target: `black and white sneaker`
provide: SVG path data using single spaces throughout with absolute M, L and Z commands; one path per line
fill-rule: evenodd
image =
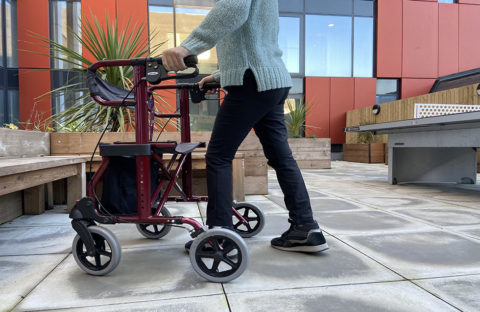
M 288 251 L 305 252 L 311 253 L 324 251 L 329 248 L 327 243 L 321 230 L 316 222 L 308 224 L 297 225 L 290 220 L 291 225 L 289 229 L 279 237 L 272 239 L 271 244 L 272 247 L 280 250 Z

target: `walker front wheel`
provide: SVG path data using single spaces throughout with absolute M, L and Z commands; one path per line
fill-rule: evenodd
M 199 235 L 192 243 L 189 254 L 193 269 L 202 277 L 209 281 L 219 283 L 224 282 L 228 282 L 240 276 L 245 270 L 248 265 L 249 258 L 247 245 L 241 237 L 236 233 L 226 229 L 216 228 L 207 231 Z
M 163 223 L 165 224 L 138 224 L 136 225 L 137 229 L 140 233 L 140 234 L 149 239 L 159 239 L 167 235 L 171 230 L 172 226 L 169 224 Z M 169 211 L 166 207 L 163 207 L 161 211 L 161 216 L 171 217 L 171 213 Z
M 265 216 L 262 210 L 257 206 L 250 203 L 243 202 L 239 203 L 234 203 L 233 207 L 239 215 L 238 217 L 234 212 L 232 221 L 234 229 L 241 237 L 246 238 L 252 237 L 256 235 L 261 232 L 265 224 Z
M 93 237 L 95 248 L 95 256 L 89 256 L 85 245 L 79 235 L 75 236 L 72 246 L 72 252 L 75 260 L 82 270 L 83 270 L 89 274 L 99 276 L 108 274 L 118 266 L 121 256 L 121 248 L 117 239 L 113 233 L 105 228 L 97 226 L 90 226 L 88 229 Z

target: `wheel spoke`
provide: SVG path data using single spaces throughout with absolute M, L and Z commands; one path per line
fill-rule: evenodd
M 112 253 L 104 250 L 101 250 L 97 252 L 99 253 L 99 254 L 110 258 L 112 257 Z
M 157 225 L 153 225 L 154 229 L 154 233 L 157 234 L 159 233 L 158 226 Z
M 211 270 L 215 272 L 218 272 L 218 269 L 220 262 L 219 260 L 214 260 L 212 267 L 212 269 Z
M 239 265 L 237 265 L 239 264 L 232 261 L 232 260 L 227 257 L 224 257 L 222 261 L 226 263 L 227 264 L 233 268 L 231 269 L 237 269 Z
M 95 264 L 97 267 L 97 268 L 101 267 L 101 264 L 100 253 L 96 253 L 95 258 Z
M 202 258 L 213 258 L 214 254 L 214 251 L 213 250 L 209 251 L 205 250 L 201 250 L 197 251 L 196 255 Z
M 250 210 L 249 208 L 245 208 L 245 212 L 243 213 L 243 217 L 246 218 L 248 217 L 248 214 Z

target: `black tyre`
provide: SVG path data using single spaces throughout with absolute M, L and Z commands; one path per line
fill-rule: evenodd
M 243 203 L 234 203 L 233 208 L 245 219 L 246 223 L 245 223 L 234 214 L 232 220 L 234 229 L 238 234 L 244 238 L 252 237 L 256 235 L 261 232 L 265 224 L 265 216 L 262 210 L 257 206 L 253 204 L 249 203 L 241 202 Z
M 172 226 L 169 224 L 138 224 L 136 225 L 138 232 L 139 230 L 140 234 L 149 239 L 159 239 L 167 235 L 171 230 Z M 161 215 L 164 216 L 171 217 L 171 213 L 169 211 L 166 207 L 163 207 L 161 211 Z
M 83 270 L 89 274 L 99 276 L 108 274 L 118 266 L 121 258 L 121 247 L 115 235 L 110 231 L 104 228 L 97 226 L 91 226 L 88 228 L 93 238 L 96 252 L 95 256 L 88 256 L 86 247 L 79 235 L 75 236 L 72 246 L 72 252 L 75 260 L 82 270 Z
M 228 282 L 238 277 L 244 272 L 248 265 L 249 259 L 248 249 L 246 244 L 242 238 L 236 233 L 226 229 L 216 228 L 207 231 L 198 236 L 191 245 L 189 254 L 193 268 L 197 274 L 209 281 L 219 283 L 224 282 Z

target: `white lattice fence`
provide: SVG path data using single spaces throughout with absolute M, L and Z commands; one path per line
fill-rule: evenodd
M 476 111 L 480 111 L 480 105 L 473 105 L 451 104 L 430 104 L 416 103 L 415 106 L 414 117 L 415 119 L 436 116 L 446 115 Z

